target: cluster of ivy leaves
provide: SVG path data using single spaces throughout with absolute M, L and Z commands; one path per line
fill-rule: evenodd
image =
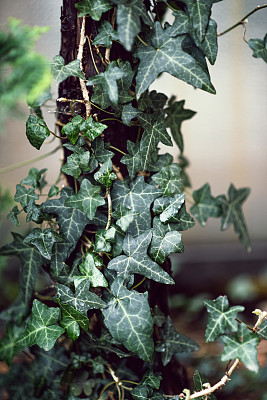
M 130 388 L 127 399 L 164 399 L 160 386 L 161 377 L 157 372 L 160 365 L 167 366 L 176 354 L 198 350 L 198 345 L 192 340 L 176 331 L 172 321 L 157 308 L 151 309 L 148 296 L 151 280 L 171 286 L 175 281 L 163 267 L 169 254 L 183 252 L 182 232 L 194 226 L 196 220 L 204 227 L 209 217 L 221 218 L 221 230 L 228 229 L 232 225 L 248 250 L 250 243 L 241 206 L 249 193 L 247 188 L 237 189 L 231 184 L 227 195 L 213 197 L 208 183 L 192 193 L 193 203 L 188 214 L 184 189 L 190 182 L 185 170 L 187 165 L 181 128 L 182 122 L 194 116 L 195 112 L 184 108 L 184 100 L 169 99 L 163 94 L 148 89 L 161 72 L 167 72 L 193 86 L 214 94 L 215 90 L 210 80 L 207 63 L 215 64 L 217 52 L 216 22 L 211 19 L 211 6 L 219 0 L 187 0 L 170 2 L 174 8 L 172 25 L 162 22 L 161 14 L 170 6 L 164 1 L 155 1 L 152 6 L 140 0 L 83 0 L 75 4 L 81 16 L 87 16 L 99 22 L 103 13 L 116 10 L 116 29 L 107 19 L 103 20 L 93 44 L 110 48 L 114 39 L 134 55 L 135 65 L 120 59 L 106 63 L 106 69 L 87 80 L 86 84 L 93 87 L 92 103 L 112 114 L 127 127 L 134 124 L 140 128 L 140 134 L 136 142 L 129 141 L 121 162 L 126 165 L 128 174 L 120 181 L 114 171 L 113 161 L 114 151 L 121 151 L 102 139 L 108 127 L 108 121 L 104 124 L 92 116 L 85 120 L 81 115 L 74 116 L 63 128 L 61 132 L 67 139 L 64 146 L 71 152 L 60 171 L 74 178 L 77 191 L 68 187 L 61 189 L 52 184 L 45 202 L 40 203 L 40 196 L 46 186 L 44 170 L 31 169 L 27 177 L 17 185 L 14 200 L 18 203 L 8 215 L 15 225 L 19 224 L 18 216 L 24 211 L 27 222 L 31 221 L 39 225 L 24 237 L 15 232 L 13 242 L 2 247 L 1 255 L 18 257 L 21 262 L 20 291 L 18 298 L 0 317 L 7 321 L 5 335 L 0 344 L 0 358 L 10 364 L 17 353 L 24 350 L 35 361 L 21 373 L 21 368 L 15 363 L 11 368 L 10 374 L 2 378 L 3 385 L 10 388 L 10 396 L 15 398 L 50 399 L 95 399 L 113 384 L 120 390 L 114 376 L 118 377 L 121 387 Z M 258 371 L 257 348 L 259 337 L 267 339 L 267 324 L 263 323 L 260 331 L 252 332 L 244 325 L 238 325 L 235 319 L 238 312 L 243 311 L 242 306 L 230 307 L 225 296 L 205 303 L 210 317 L 206 333 L 207 343 L 221 337 L 225 345 L 222 357 L 223 362 L 239 357 L 251 371 Z M 26 134 L 31 144 L 38 150 L 51 133 L 40 113 L 39 102 L 27 120 Z M 62 57 L 56 56 L 51 65 L 56 82 L 60 83 L 70 76 L 85 79 L 77 59 L 66 65 Z M 179 162 L 175 163 L 171 154 L 158 154 L 159 142 L 171 147 L 174 140 L 180 151 Z M 36 281 L 44 275 L 52 294 L 43 297 L 35 293 Z M 127 359 L 137 358 L 143 361 L 139 374 L 128 369 Z M 206 379 L 196 370 L 194 378 L 196 392 L 206 386 Z M 98 324 L 97 334 L 89 327 Z

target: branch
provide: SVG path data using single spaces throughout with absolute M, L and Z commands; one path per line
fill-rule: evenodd
M 85 35 L 85 25 L 86 17 L 84 16 L 82 21 L 82 25 L 80 35 L 80 41 L 78 51 L 77 59 L 80 60 L 80 67 L 83 73 L 83 67 L 82 63 L 83 55 L 83 48 L 86 40 Z M 89 98 L 89 96 L 85 81 L 83 79 L 79 78 L 82 93 L 86 109 L 86 119 L 88 119 L 90 115 L 91 111 L 91 106 Z
M 217 36 L 221 36 L 229 32 L 235 28 L 240 25 L 243 25 L 247 22 L 246 19 L 259 10 L 267 7 L 267 4 L 263 4 L 265 5 L 258 6 L 253 10 L 246 15 L 239 21 L 235 24 L 226 30 L 222 32 L 217 34 Z

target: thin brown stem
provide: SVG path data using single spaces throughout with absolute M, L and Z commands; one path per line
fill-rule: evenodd
M 112 202 L 110 192 L 110 188 L 107 188 L 106 190 L 106 194 L 108 202 L 108 217 L 107 224 L 105 230 L 108 230 L 110 226 L 111 222 L 112 214 Z
M 80 41 L 78 51 L 77 59 L 80 60 L 80 66 L 82 73 L 83 71 L 83 67 L 82 63 L 83 55 L 83 50 L 86 39 L 85 36 L 85 25 L 86 17 L 84 16 L 82 21 L 82 25 L 80 35 Z M 89 94 L 86 85 L 85 80 L 79 78 L 82 93 L 86 110 L 86 119 L 88 119 L 90 115 L 91 111 L 91 106 L 89 98 Z

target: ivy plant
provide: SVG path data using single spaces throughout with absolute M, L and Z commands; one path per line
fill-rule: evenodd
M 29 103 L 30 113 L 26 123 L 26 134 L 30 144 L 39 150 L 50 135 L 58 136 L 64 150 L 64 160 L 60 173 L 69 184 L 60 186 L 60 178 L 48 189 L 44 178 L 46 169 L 31 168 L 27 177 L 17 184 L 14 200 L 16 204 L 7 217 L 17 226 L 22 213 L 35 226 L 26 236 L 13 232 L 13 241 L 0 249 L 1 256 L 17 256 L 21 262 L 19 294 L 15 302 L 0 315 L 6 322 L 6 331 L 0 345 L 0 356 L 10 367 L 9 373 L 1 377 L 1 384 L 13 399 L 105 399 L 146 400 L 214 398 L 214 392 L 226 383 L 241 361 L 249 371 L 258 372 L 257 347 L 261 339 L 266 341 L 266 312 L 255 310 L 258 320 L 252 327 L 236 317 L 245 308 L 238 305 L 231 307 L 226 296 L 203 301 L 209 315 L 205 338 L 207 343 L 220 339 L 224 345 L 221 360 L 227 363 L 226 374 L 213 387 L 197 369 L 190 387 L 177 386 L 177 392 L 168 392 L 164 373 L 171 364 L 180 363 L 178 354 L 198 351 L 199 345 L 177 329 L 159 297 L 165 296 L 165 288 L 175 284 L 170 267 L 169 254 L 183 252 L 182 232 L 194 227 L 195 223 L 205 226 L 208 218 L 218 218 L 222 232 L 232 226 L 248 252 L 251 246 L 242 206 L 249 193 L 249 188 L 237 188 L 230 183 L 228 193 L 214 196 L 208 183 L 190 192 L 190 182 L 186 169 L 188 162 L 184 154 L 183 121 L 193 118 L 195 111 L 185 108 L 185 101 L 148 89 L 162 72 L 166 72 L 194 87 L 214 95 L 216 91 L 211 81 L 209 66 L 215 64 L 217 52 L 217 37 L 244 23 L 245 19 L 267 5 L 259 6 L 227 31 L 217 34 L 217 23 L 211 17 L 213 4 L 221 0 L 144 1 L 140 0 L 92 0 L 72 1 L 63 0 L 63 12 L 71 12 L 79 20 L 77 57 L 69 60 L 63 50 L 51 61 L 51 70 L 59 87 L 57 134 L 49 129 L 42 116 L 40 107 L 48 97 L 43 95 L 39 99 L 32 95 Z M 14 75 L 25 57 L 24 46 L 35 37 L 34 33 L 12 21 L 10 34 L 1 33 L 0 40 L 6 48 L 4 62 L 15 63 Z M 262 39 L 251 39 L 247 42 L 255 57 L 267 61 L 266 36 Z M 177 161 L 169 154 L 159 154 L 160 143 L 169 146 L 177 146 Z M 29 361 L 11 364 L 17 353 L 26 355 Z M 47 283 L 37 291 L 36 285 L 40 277 Z M 173 14 L 172 24 L 165 21 L 166 11 Z M 18 41 L 17 29 L 21 30 L 26 39 Z M 44 71 L 40 67 L 38 78 L 42 83 Z M 47 188 L 48 195 L 42 203 L 41 196 Z M 155 288 L 159 288 L 155 300 Z

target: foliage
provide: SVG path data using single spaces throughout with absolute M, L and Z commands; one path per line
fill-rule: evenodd
M 195 112 L 185 108 L 185 100 L 169 99 L 163 94 L 148 89 L 161 72 L 166 72 L 196 88 L 215 94 L 215 89 L 211 82 L 206 59 L 213 65 L 217 54 L 216 22 L 210 18 L 212 5 L 220 0 L 155 1 L 125 0 L 83 0 L 75 4 L 80 16 L 99 21 L 99 32 L 90 46 L 104 47 L 105 55 L 102 59 L 104 70 L 86 80 L 94 109 L 86 120 L 83 115 L 74 115 L 61 130 L 69 156 L 60 171 L 74 180 L 73 188 L 52 186 L 45 202 L 40 203 L 40 196 L 46 184 L 43 170 L 31 169 L 28 176 L 18 184 L 14 199 L 21 207 L 14 206 L 8 217 L 18 226 L 18 215 L 24 211 L 27 220 L 39 225 L 25 236 L 13 232 L 14 241 L 1 248 L 1 255 L 18 257 L 21 262 L 20 293 L 15 303 L 0 316 L 7 321 L 6 333 L 0 344 L 0 357 L 10 365 L 15 355 L 22 350 L 35 359 L 27 368 L 11 365 L 10 374 L 1 379 L 12 398 L 53 399 L 106 398 L 112 385 L 116 388 L 119 399 L 165 399 L 159 371 L 176 360 L 180 353 L 188 353 L 199 349 L 198 343 L 177 331 L 170 317 L 153 305 L 150 296 L 154 286 L 175 284 L 166 260 L 170 254 L 183 252 L 182 232 L 194 226 L 196 219 L 203 227 L 210 217 L 221 219 L 221 230 L 227 230 L 231 224 L 249 252 L 250 242 L 241 205 L 250 193 L 248 188 L 237 189 L 231 184 L 227 195 L 213 197 L 208 183 L 192 193 L 190 213 L 186 210 L 189 182 L 185 169 L 187 165 L 181 128 L 184 121 L 193 117 Z M 237 314 L 245 309 L 241 306 L 230 307 L 225 295 L 213 300 L 204 300 L 209 316 L 206 333 L 207 343 L 221 338 L 225 346 L 222 355 L 222 361 L 235 360 L 233 370 L 242 361 L 249 370 L 258 372 L 257 348 L 260 338 L 266 339 L 266 321 L 260 311 L 258 323 L 253 327 L 237 321 Z M 2 32 L 1 41 L 10 48 L 5 62 L 21 63 L 27 55 L 28 43 L 32 43 L 37 31 L 22 27 L 13 20 L 10 45 Z M 50 133 L 37 105 L 31 112 L 26 124 L 26 134 L 31 144 L 38 150 Z M 57 84 L 68 78 L 86 81 L 79 58 L 67 64 L 61 56 L 56 56 L 50 64 Z M 126 133 L 130 126 L 137 127 L 136 140 L 127 140 L 127 152 L 105 140 L 114 119 L 124 125 Z M 194 375 L 195 397 L 206 398 L 205 390 L 213 391 L 206 379 L 196 370 Z M 173 146 L 172 138 L 181 151 L 177 163 L 170 154 L 158 155 L 158 143 Z M 133 60 L 111 59 L 114 40 L 132 54 Z M 254 56 L 266 59 L 264 51 L 265 40 L 256 39 L 248 41 Z M 49 283 L 42 293 L 35 293 L 36 283 L 41 274 L 46 274 Z M 121 161 L 126 171 L 123 177 L 115 164 L 114 153 L 122 153 Z M 170 8 L 173 12 L 174 24 L 163 23 L 163 15 Z M 172 399 L 191 398 L 189 389 L 185 388 L 183 392 Z M 37 82 L 43 82 L 45 73 L 39 64 Z M 229 367 L 223 379 L 225 384 L 233 371 Z M 102 112 L 113 116 L 102 121 L 98 117 Z M 138 370 L 130 369 L 131 360 L 138 364 Z M 26 38 L 19 42 L 16 28 Z M 31 91 L 36 81 L 24 86 Z M 85 97 L 83 101 L 88 110 L 88 101 Z

